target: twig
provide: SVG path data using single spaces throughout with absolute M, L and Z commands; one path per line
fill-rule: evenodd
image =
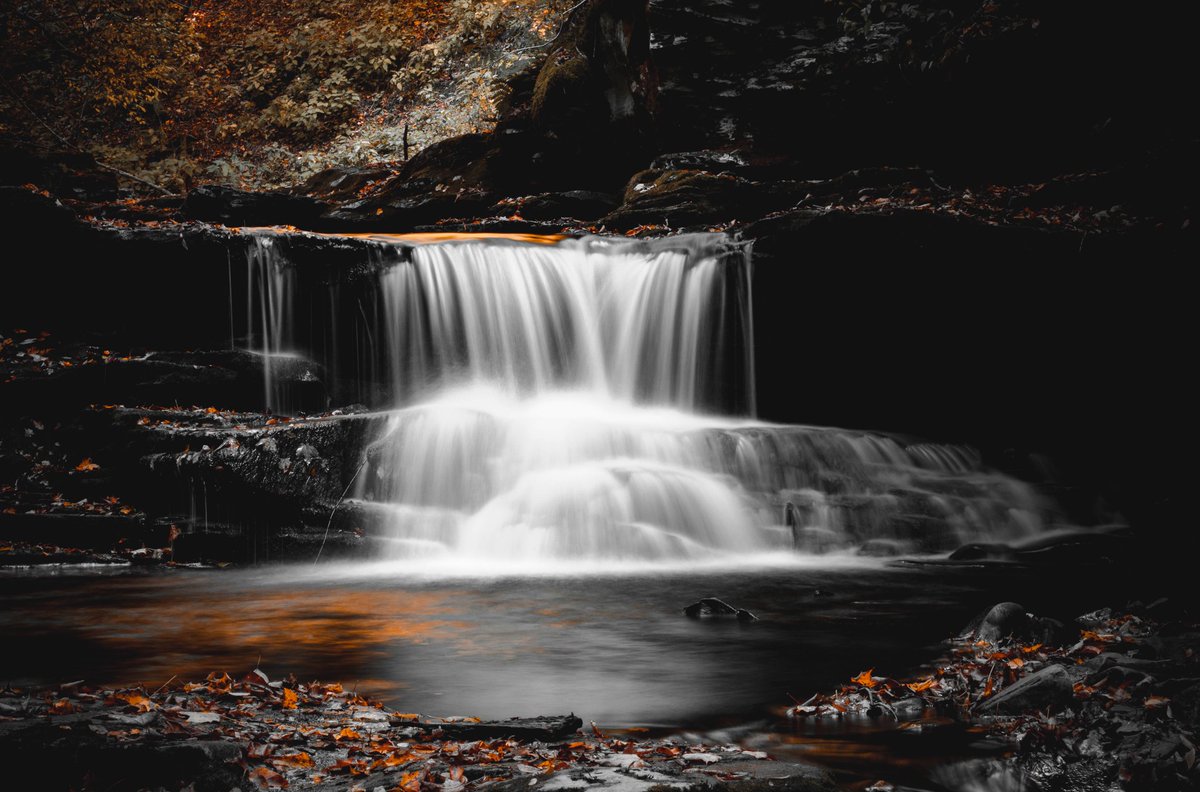
M 330 514 L 322 541 L 314 560 L 314 566 L 318 562 L 328 537 L 332 523 L 333 518 L 349 490 L 367 464 L 368 460 L 365 456 L 362 462 L 352 478 L 346 486 Z
M 30 115 L 36 122 L 48 131 L 65 146 L 80 153 L 89 154 L 86 150 L 68 140 L 43 119 L 27 104 L 23 98 L 8 85 L 7 81 L 0 80 L 0 84 Z M 167 196 L 172 196 L 176 194 L 166 188 L 99 160 L 93 156 L 93 161 L 100 167 L 152 188 Z
M 556 42 L 563 34 L 575 11 L 587 3 L 590 0 L 582 0 L 573 6 L 565 12 L 566 16 L 563 23 L 554 37 L 546 42 L 521 48 L 511 51 L 512 54 L 547 47 Z
M 173 675 L 170 679 L 152 693 L 151 694 L 152 697 L 165 688 L 173 681 L 177 678 L 177 675 Z

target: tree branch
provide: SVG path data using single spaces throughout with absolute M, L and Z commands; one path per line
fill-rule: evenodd
M 91 155 L 87 151 L 69 141 L 42 118 L 25 102 L 23 98 L 8 85 L 7 81 L 0 79 L 0 83 L 5 89 L 26 111 L 36 122 L 44 128 L 65 146 L 77 152 Z M 93 155 L 93 161 L 100 167 L 152 188 L 167 196 L 172 196 L 176 194 L 158 184 L 152 182 L 121 169 L 98 160 Z

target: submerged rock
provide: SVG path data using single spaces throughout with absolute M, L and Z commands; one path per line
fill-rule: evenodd
M 757 620 L 756 616 L 747 610 L 737 608 L 717 598 L 709 597 L 700 600 L 686 607 L 683 612 L 690 619 L 706 618 L 733 617 L 740 621 L 748 622 Z

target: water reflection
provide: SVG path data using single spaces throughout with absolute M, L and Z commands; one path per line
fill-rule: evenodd
M 790 569 L 724 572 L 435 581 L 397 573 L 313 575 L 311 568 L 209 573 L 184 572 L 125 578 L 0 578 L 6 608 L 0 615 L 0 628 L 23 649 L 0 656 L 0 676 L 14 684 L 51 683 L 82 678 L 98 684 L 156 683 L 223 670 L 246 672 L 258 663 L 271 674 L 334 680 L 384 698 L 397 709 L 439 715 L 519 716 L 572 711 L 603 724 L 714 727 L 772 717 L 788 696 L 828 688 L 865 667 L 882 667 L 897 675 L 929 659 L 937 642 L 960 627 L 976 610 L 1018 585 L 1030 608 L 1057 601 L 1063 589 L 1043 586 L 1036 575 L 1015 582 L 1009 573 L 876 568 Z M 693 621 L 680 615 L 683 605 L 714 594 L 760 615 L 758 623 Z

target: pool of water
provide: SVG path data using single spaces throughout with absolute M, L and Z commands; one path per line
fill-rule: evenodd
M 1082 586 L 1072 575 L 1006 568 L 955 568 L 830 561 L 731 569 L 638 569 L 588 575 L 545 574 L 521 577 L 447 576 L 410 566 L 378 564 L 90 575 L 4 574 L 0 580 L 5 605 L 0 622 L 10 648 L 0 656 L 0 679 L 14 685 L 51 684 L 77 679 L 107 685 L 142 683 L 156 688 L 172 677 L 194 678 L 217 669 L 242 674 L 258 666 L 271 675 L 337 681 L 383 698 L 395 709 L 432 715 L 473 715 L 490 718 L 571 712 L 610 727 L 714 728 L 776 717 L 791 699 L 830 687 L 869 667 L 898 676 L 933 658 L 939 642 L 959 630 L 976 611 L 1000 599 L 1015 599 L 1043 613 L 1071 617 Z M 759 615 L 757 622 L 690 620 L 681 608 L 703 596 L 717 596 Z

